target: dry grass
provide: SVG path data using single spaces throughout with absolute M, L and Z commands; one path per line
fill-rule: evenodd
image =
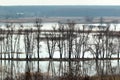
M 105 76 L 94 76 L 90 77 L 90 80 L 120 80 L 120 75 L 109 75 Z
M 39 73 L 35 72 L 37 73 L 32 73 L 26 72 L 25 74 L 21 74 L 18 78 L 14 79 L 11 77 L 7 77 L 3 80 L 120 80 L 120 75 L 108 75 L 104 76 L 106 75 L 102 76 L 90 76 L 92 77 L 88 76 L 76 76 L 68 75 L 59 77 L 53 78 L 52 77 L 45 74 Z
M 79 76 L 81 77 L 77 77 L 75 76 L 76 77 L 70 76 L 61 77 L 59 80 L 120 80 L 120 75 L 109 75 L 105 76 L 93 76 L 91 77 L 87 76 L 83 77 Z

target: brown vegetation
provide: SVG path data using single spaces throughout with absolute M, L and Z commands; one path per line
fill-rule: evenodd
M 51 76 L 47 76 L 49 75 L 45 73 L 45 74 L 34 72 L 36 73 L 30 73 L 26 72 L 25 74 L 22 74 L 18 77 L 14 79 L 15 78 L 9 77 L 7 77 L 3 80 L 120 80 L 120 75 L 107 75 L 105 76 L 106 75 L 102 76 L 74 76 L 70 75 L 57 77 L 52 78 Z

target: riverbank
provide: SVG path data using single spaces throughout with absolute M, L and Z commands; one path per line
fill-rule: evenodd
M 41 22 L 44 23 L 56 23 L 57 22 L 66 23 L 70 21 L 72 21 L 76 23 L 83 24 L 87 24 L 102 23 L 120 23 L 120 17 L 36 17 L 38 18 L 34 17 L 29 17 L 31 18 L 23 18 L 9 19 L 0 19 L 0 23 L 35 23 L 36 19 L 41 19 Z

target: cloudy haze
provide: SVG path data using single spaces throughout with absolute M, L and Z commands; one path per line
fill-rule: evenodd
M 120 0 L 0 0 L 0 5 L 120 5 Z

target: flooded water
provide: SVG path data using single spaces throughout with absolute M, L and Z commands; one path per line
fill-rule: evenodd
M 93 60 L 89 61 L 70 62 L 60 61 L 59 62 L 53 61 L 13 61 L 1 60 L 0 65 L 1 63 L 0 75 L 0 79 L 3 80 L 8 77 L 11 78 L 11 77 L 15 79 L 15 80 L 19 79 L 20 80 L 26 80 L 28 79 L 23 79 L 23 74 L 27 78 L 26 73 L 38 73 L 45 78 L 42 80 L 46 80 L 44 79 L 52 77 L 54 80 L 54 77 L 58 77 L 67 75 L 69 73 L 73 73 L 71 74 L 78 76 L 76 75 L 80 75 L 84 76 L 87 75 L 91 76 L 98 75 L 106 75 L 119 74 L 120 72 L 120 67 L 118 61 L 113 61 L 107 60 L 109 61 L 104 61 L 104 64 L 103 61 L 99 61 L 96 63 L 97 62 Z M 31 79 L 34 80 L 36 79 Z

